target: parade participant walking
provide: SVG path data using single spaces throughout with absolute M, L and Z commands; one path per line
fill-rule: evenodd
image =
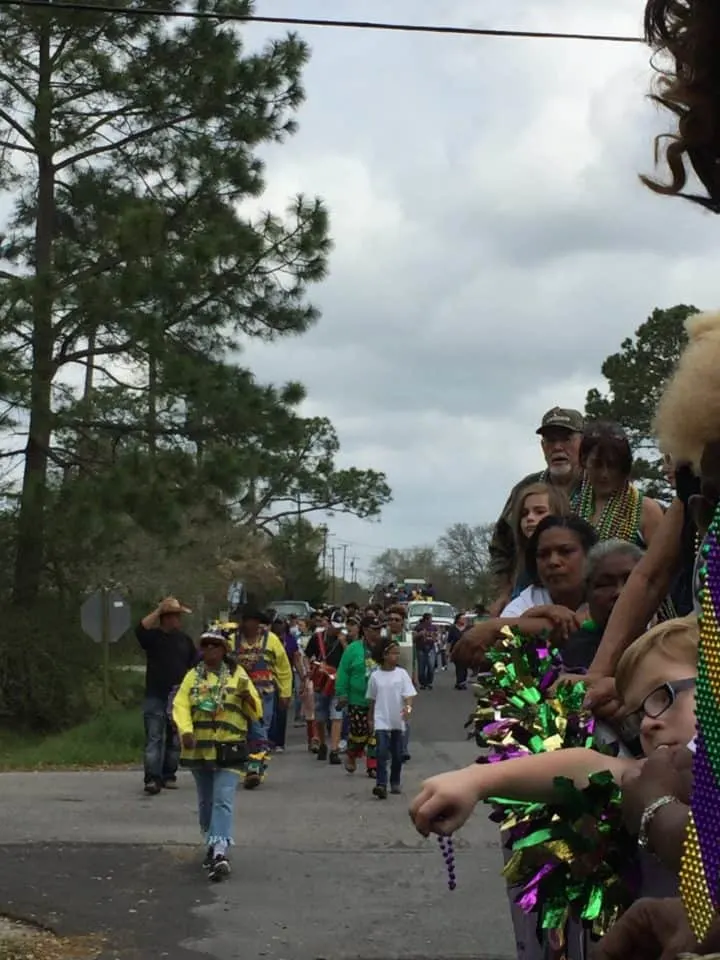
M 346 618 L 337 610 L 330 615 L 325 628 L 316 631 L 307 645 L 306 656 L 311 662 L 310 675 L 315 697 L 315 734 L 319 742 L 317 753 L 318 760 L 323 761 L 329 760 L 331 764 L 339 766 L 342 762 L 339 748 L 342 730 L 343 711 L 338 708 L 335 692 L 336 675 L 346 644 L 346 638 L 343 633 Z M 330 752 L 327 746 L 327 726 L 328 722 L 330 726 Z
M 143 710 L 145 733 L 144 771 L 145 792 L 149 795 L 158 795 L 162 788 L 176 788 L 179 756 L 179 743 L 168 712 L 170 694 L 181 682 L 196 659 L 196 648 L 192 640 L 181 628 L 183 615 L 192 612 L 173 597 L 166 597 L 156 609 L 142 620 L 136 628 L 136 637 L 146 656 L 147 661 Z
M 248 755 L 247 744 L 248 725 L 262 717 L 263 705 L 260 696 L 243 667 L 235 664 L 228 656 L 230 642 L 223 632 L 215 630 L 203 634 L 200 641 L 202 661 L 187 673 L 173 701 L 173 716 L 182 744 L 181 765 L 191 770 L 197 786 L 199 824 L 207 850 L 204 865 L 211 880 L 218 881 L 230 874 L 229 849 L 233 842 L 233 817 L 237 782 Z
M 304 658 L 299 646 L 299 630 L 296 617 L 294 626 L 280 618 L 276 617 L 273 624 L 273 632 L 280 638 L 292 668 L 292 690 L 291 701 L 294 701 L 296 692 L 304 681 Z M 289 708 L 283 705 L 284 702 L 276 683 L 272 725 L 269 734 L 269 738 L 272 749 L 276 752 L 284 752 L 286 742 Z
M 398 644 L 391 640 L 380 641 L 374 655 L 380 667 L 370 674 L 366 696 L 370 703 L 370 725 L 377 742 L 377 759 L 376 784 L 372 793 L 379 799 L 387 799 L 388 765 L 390 763 L 390 792 L 398 795 L 401 791 L 401 775 L 403 763 L 404 737 L 406 723 L 412 711 L 412 701 L 417 692 L 407 671 L 398 665 L 400 650 Z
M 262 716 L 252 722 L 248 737 L 249 756 L 243 785 L 247 789 L 253 789 L 260 785 L 265 778 L 270 748 L 269 733 L 272 724 L 277 690 L 278 702 L 285 710 L 289 706 L 292 695 L 292 670 L 282 642 L 269 628 L 266 617 L 257 610 L 246 608 L 242 613 L 234 652 L 238 663 L 243 667 L 254 684 L 261 698 L 263 706 Z
M 371 652 L 380 639 L 381 623 L 376 617 L 365 617 L 362 621 L 348 620 L 348 644 L 341 658 L 337 673 L 335 689 L 338 709 L 347 709 L 350 723 L 348 745 L 345 761 L 345 768 L 350 774 L 355 772 L 358 760 L 366 751 L 370 737 L 369 712 L 370 705 L 366 695 L 370 674 L 377 666 Z M 374 757 L 372 765 L 368 756 L 368 772 L 374 771 L 375 767 Z
M 436 654 L 435 649 L 437 637 L 437 631 L 432 621 L 431 613 L 424 613 L 413 631 L 413 643 L 416 653 L 418 668 L 418 677 L 421 690 L 432 690 L 436 663 Z

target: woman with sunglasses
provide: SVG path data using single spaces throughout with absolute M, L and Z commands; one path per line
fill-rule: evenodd
M 199 823 L 206 847 L 206 855 L 203 864 L 211 881 L 220 881 L 230 874 L 229 849 L 233 842 L 233 818 L 237 783 L 247 761 L 247 737 L 249 725 L 262 717 L 262 700 L 244 668 L 233 661 L 229 655 L 230 641 L 221 630 L 209 630 L 202 635 L 200 641 L 201 660 L 185 677 L 174 699 L 173 717 L 181 742 L 181 765 L 192 772 L 197 787 Z

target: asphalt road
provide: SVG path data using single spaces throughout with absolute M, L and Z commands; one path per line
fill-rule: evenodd
M 406 804 L 425 776 L 471 762 L 476 752 L 464 738 L 463 724 L 471 705 L 470 695 L 453 691 L 450 674 L 441 674 L 434 691 L 421 694 L 413 719 L 412 759 L 403 772 L 405 796 L 375 801 L 368 778 L 317 762 L 298 739 L 285 754 L 273 759 L 268 781 L 255 793 L 239 792 L 232 877 L 223 885 L 209 885 L 202 872 L 192 781 L 183 774 L 180 790 L 153 798 L 143 796 L 140 771 L 0 775 L 0 912 L 40 922 L 65 935 L 102 934 L 107 938 L 104 960 L 180 960 L 201 955 L 218 960 L 473 960 L 480 957 L 505 958 L 514 956 L 495 828 L 481 808 L 456 841 L 458 889 L 447 891 L 443 862 L 435 841 L 424 841 L 411 828 Z

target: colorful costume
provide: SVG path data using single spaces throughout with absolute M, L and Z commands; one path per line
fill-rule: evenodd
M 262 716 L 251 724 L 248 737 L 249 756 L 244 785 L 249 789 L 256 787 L 262 782 L 266 774 L 269 754 L 269 733 L 273 717 L 276 691 L 280 698 L 289 700 L 292 696 L 292 669 L 283 644 L 277 635 L 268 630 L 263 630 L 255 639 L 249 640 L 236 632 L 234 654 L 237 661 L 245 670 L 259 693 L 263 707 Z
M 262 715 L 262 701 L 252 682 L 242 667 L 231 668 L 224 664 L 218 672 L 208 671 L 202 662 L 187 673 L 175 696 L 173 704 L 173 719 L 180 736 L 192 734 L 196 740 L 192 748 L 182 747 L 180 764 L 192 772 L 197 787 L 199 823 L 205 844 L 211 852 L 219 847 L 224 851 L 233 843 L 233 814 L 237 779 L 242 770 L 220 764 L 219 745 L 240 745 L 247 741 L 248 726 Z
M 373 776 L 376 768 L 375 739 L 371 734 L 369 723 L 369 702 L 366 697 L 367 686 L 370 675 L 377 667 L 363 639 L 357 639 L 349 644 L 343 653 L 336 676 L 335 693 L 338 699 L 347 701 L 350 726 L 347 755 L 352 764 L 366 753 L 366 766 L 368 775 Z

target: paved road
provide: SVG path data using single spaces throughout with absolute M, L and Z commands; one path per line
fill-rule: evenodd
M 412 762 L 405 768 L 405 796 L 381 803 L 371 797 L 371 781 L 316 762 L 299 742 L 273 761 L 268 782 L 255 793 L 239 792 L 233 878 L 223 885 L 210 886 L 201 873 L 192 781 L 183 775 L 180 791 L 144 798 L 138 772 L 0 774 L 0 912 L 35 919 L 65 934 L 104 933 L 107 937 L 106 960 L 180 960 L 201 955 L 218 960 L 464 960 L 512 957 L 509 917 L 499 872 L 496 830 L 481 809 L 456 842 L 458 890 L 448 893 L 438 844 L 418 838 L 407 817 L 407 802 L 424 776 L 471 761 L 475 748 L 463 739 L 462 725 L 470 706 L 469 695 L 453 691 L 449 675 L 441 675 L 434 691 L 421 695 L 413 720 Z

